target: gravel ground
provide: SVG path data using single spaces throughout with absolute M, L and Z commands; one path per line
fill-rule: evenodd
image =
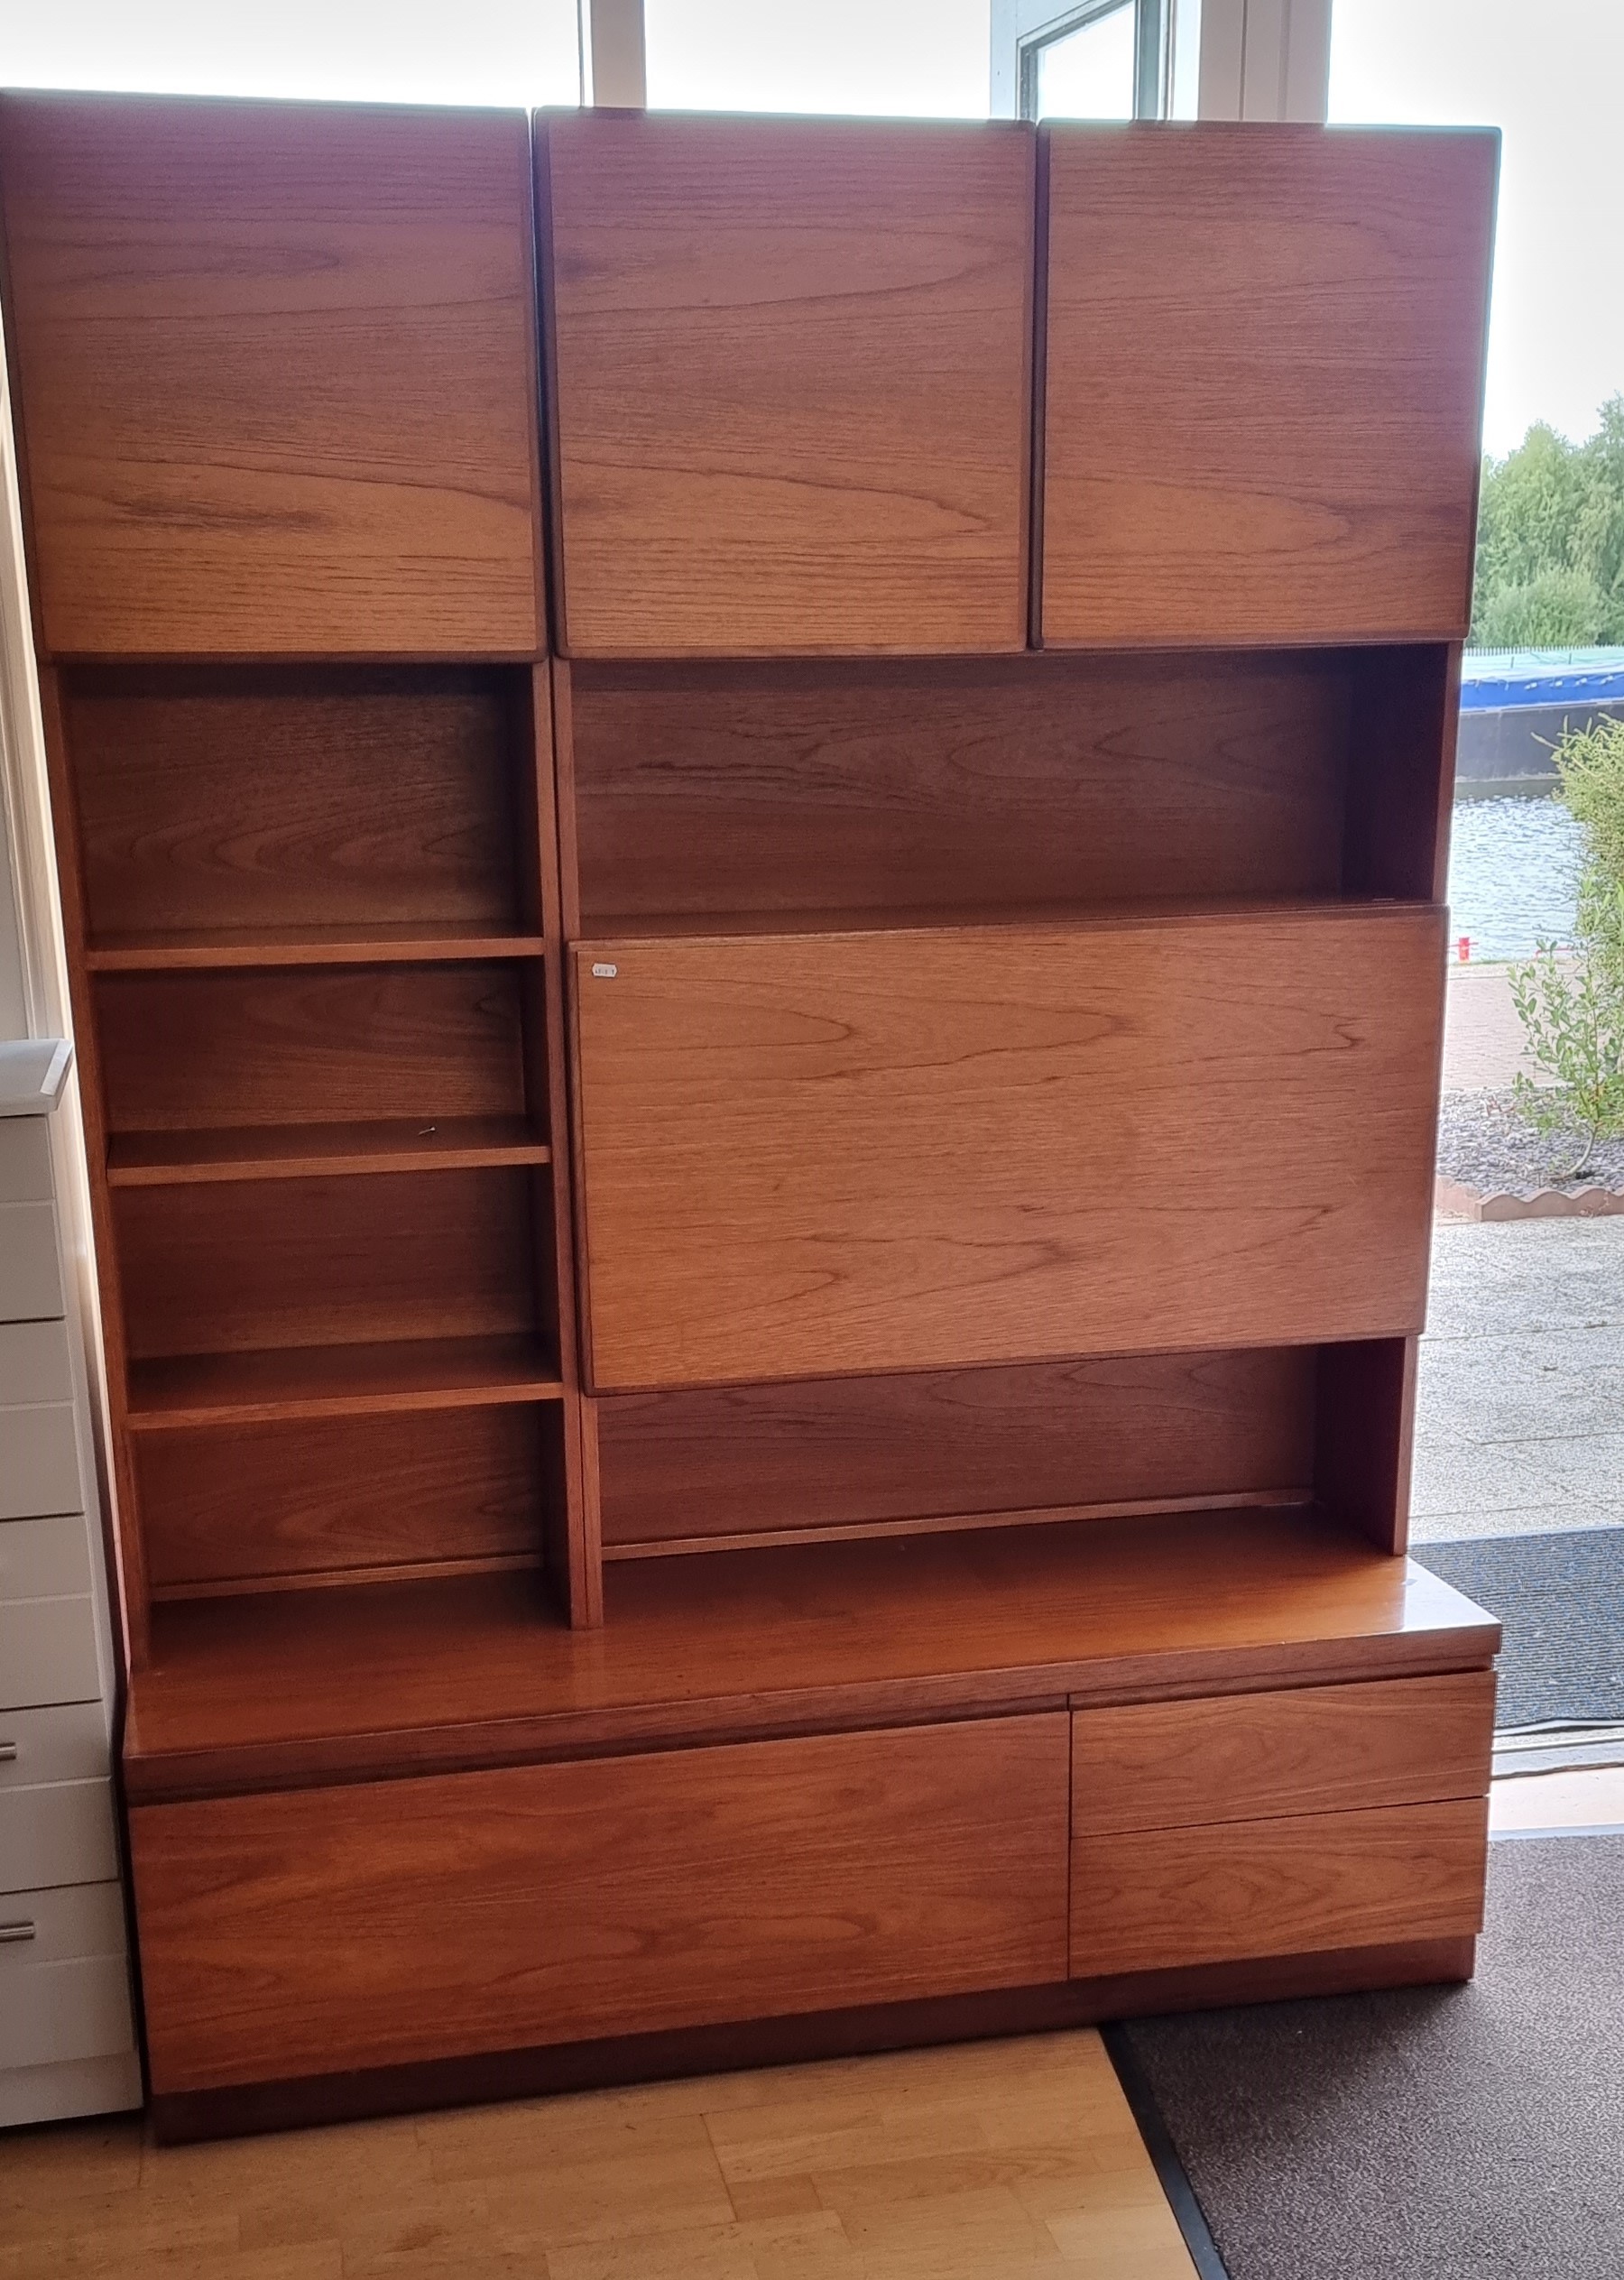
M 1445 1093 L 1442 1100 L 1437 1162 L 1440 1174 L 1479 1194 L 1530 1195 L 1546 1188 L 1573 1195 L 1589 1186 L 1624 1190 L 1624 1138 L 1599 1143 L 1583 1174 L 1577 1179 L 1560 1177 L 1582 1151 L 1582 1137 L 1577 1132 L 1544 1136 L 1516 1111 L 1510 1091 Z

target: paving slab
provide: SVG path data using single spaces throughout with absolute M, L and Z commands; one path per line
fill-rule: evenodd
M 1429 1325 L 1420 1347 L 1412 1536 L 1416 1543 L 1624 1526 L 1624 1219 L 1600 1219 L 1439 1226 L 1435 1229 Z

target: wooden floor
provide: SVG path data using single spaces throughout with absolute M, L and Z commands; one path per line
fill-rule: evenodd
M 1097 2035 L 1082 2032 L 716 2078 L 198 2146 L 155 2148 L 136 2118 L 24 2132 L 0 2140 L 0 2280 L 1190 2280 L 1193 2270 Z

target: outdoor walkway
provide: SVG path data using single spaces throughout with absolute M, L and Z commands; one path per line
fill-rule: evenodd
M 1539 1074 L 1526 1057 L 1524 1034 L 1513 1004 L 1505 964 L 1453 964 L 1449 966 L 1442 1087 L 1445 1092 L 1498 1090 L 1507 1087 L 1519 1070 L 1536 1079 Z
M 1624 1525 L 1624 1217 L 1438 1226 L 1435 1232 L 1429 1327 L 1420 1348 L 1412 1535 L 1416 1543 Z

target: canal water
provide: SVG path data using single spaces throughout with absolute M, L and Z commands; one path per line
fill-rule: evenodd
M 1575 919 L 1577 874 L 1582 854 L 1580 828 L 1561 801 L 1549 796 L 1472 798 L 1457 800 L 1453 811 L 1449 880 L 1451 943 L 1469 936 L 1472 960 L 1518 958 L 1532 955 L 1539 942 L 1571 943 Z

